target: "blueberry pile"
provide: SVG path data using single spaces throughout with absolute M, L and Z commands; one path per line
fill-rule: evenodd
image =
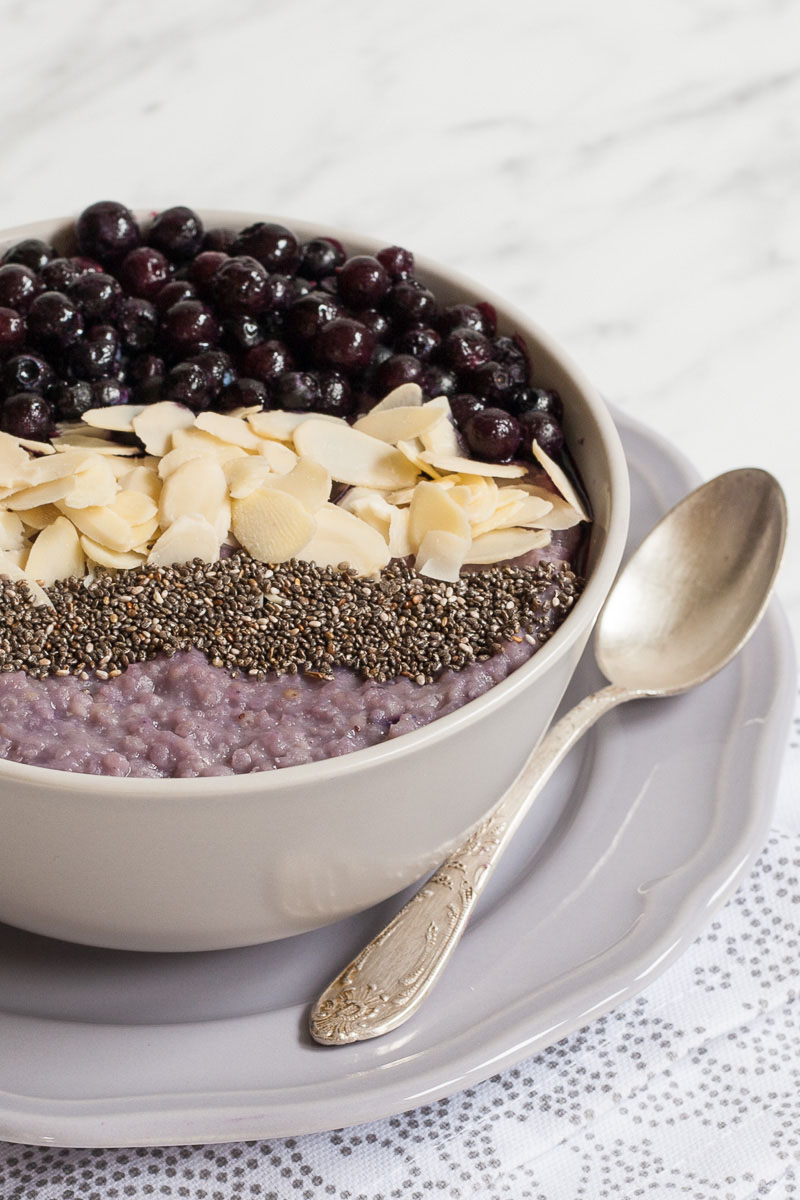
M 179 205 L 157 214 L 144 231 L 124 205 L 103 200 L 86 208 L 75 225 L 76 253 L 65 257 L 39 239 L 24 239 L 4 252 L 0 269 L 0 430 L 38 440 L 53 435 L 59 421 L 75 421 L 91 407 L 172 400 L 198 412 L 252 406 L 355 417 L 403 382 L 418 382 L 427 398 L 448 395 L 456 422 L 473 456 L 495 462 L 528 455 L 533 438 L 553 457 L 563 448 L 561 399 L 554 390 L 533 386 L 528 353 L 520 336 L 497 335 L 495 312 L 489 303 L 443 305 L 415 275 L 413 254 L 397 246 L 350 258 L 337 239 L 319 236 L 302 243 L 287 227 L 262 221 L 241 230 L 206 229 L 193 210 Z

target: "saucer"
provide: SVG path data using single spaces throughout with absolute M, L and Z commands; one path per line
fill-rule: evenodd
M 759 629 L 736 660 L 705 685 L 683 697 L 624 705 L 594 727 L 551 780 L 495 873 L 457 953 L 431 996 L 412 1020 L 382 1038 L 346 1047 L 318 1047 L 306 1031 L 309 1004 L 351 956 L 386 923 L 411 891 L 347 921 L 297 937 L 245 949 L 181 955 L 135 954 L 71 945 L 0 925 L 0 1139 L 12 1142 L 90 1147 L 228 1142 L 307 1133 L 375 1120 L 457 1092 L 543 1049 L 637 993 L 682 952 L 742 879 L 766 837 L 793 704 L 796 675 L 791 639 L 780 606 L 773 601 Z M 631 547 L 699 478 L 681 454 L 650 431 L 616 413 L 632 477 Z M 603 683 L 589 650 L 579 665 L 563 709 Z

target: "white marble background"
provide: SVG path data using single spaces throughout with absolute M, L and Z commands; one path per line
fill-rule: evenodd
M 102 196 L 145 207 L 182 203 L 292 214 L 376 234 L 458 267 L 520 304 L 565 344 L 609 397 L 679 445 L 706 476 L 740 465 L 761 465 L 780 477 L 795 515 L 800 513 L 800 5 L 794 0 L 668 0 L 646 5 L 630 0 L 498 0 L 407 0 L 401 5 L 365 0 L 173 0 L 132 5 L 99 0 L 0 0 L 0 227 L 75 210 Z M 780 593 L 800 634 L 800 514 L 780 583 Z

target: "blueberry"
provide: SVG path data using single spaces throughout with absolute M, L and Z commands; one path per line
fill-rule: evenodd
M 184 206 L 174 206 L 157 214 L 147 232 L 147 242 L 172 261 L 181 262 L 191 259 L 200 251 L 204 238 L 204 233 L 202 221 L 193 210 Z
M 237 372 L 229 355 L 222 350 L 207 350 L 193 357 L 187 361 L 194 365 L 199 366 L 205 373 L 208 379 L 212 400 L 225 388 L 234 382 L 237 377 Z
M 137 298 L 122 298 L 117 305 L 115 322 L 123 345 L 127 350 L 145 350 L 154 343 L 158 327 L 158 318 L 155 308 L 151 302 Z
M 470 388 L 473 393 L 482 397 L 492 405 L 503 407 L 512 407 L 511 401 L 515 385 L 512 373 L 508 368 L 497 362 L 491 361 L 482 364 L 470 373 Z
M 564 446 L 564 436 L 562 428 L 552 414 L 543 411 L 529 410 L 520 415 L 519 423 L 526 452 L 530 453 L 531 442 L 535 440 L 543 451 L 552 458 L 557 458 Z
M 0 267 L 0 306 L 11 308 L 23 314 L 27 312 L 33 299 L 42 292 L 42 285 L 36 274 L 29 268 L 21 264 L 8 264 Z
M 30 353 L 22 353 L 12 357 L 7 361 L 3 370 L 3 383 L 7 395 L 23 392 L 45 393 L 56 381 L 55 373 L 49 363 L 37 355 Z
M 264 266 L 252 257 L 241 255 L 228 258 L 214 274 L 211 283 L 213 299 L 218 309 L 223 315 L 256 314 L 265 307 L 268 275 Z
M 9 396 L 3 404 L 0 414 L 0 429 L 16 437 L 22 437 L 39 441 L 46 441 L 53 431 L 53 411 L 51 405 L 39 394 L 31 392 L 23 392 Z
M 80 380 L 93 380 L 117 374 L 120 362 L 120 349 L 119 336 L 114 326 L 98 325 L 90 328 L 82 339 L 70 348 L 69 365 L 75 377 Z
M 64 257 L 56 257 L 45 264 L 40 271 L 40 278 L 45 290 L 63 292 L 68 293 L 71 287 L 83 273 L 75 259 Z
M 433 398 L 444 395 L 450 397 L 456 394 L 459 388 L 458 379 L 452 371 L 435 364 L 426 365 L 419 382 L 425 395 L 429 398 Z
M 270 271 L 281 272 L 293 274 L 300 262 L 301 254 L 298 240 L 292 231 L 279 224 L 273 223 L 258 222 L 242 230 L 235 239 L 232 248 L 234 254 L 252 256 Z
M 309 372 L 291 371 L 281 376 L 277 381 L 272 391 L 273 397 L 278 407 L 290 411 L 314 411 L 320 399 L 319 385 L 316 377 Z
M 250 349 L 244 355 L 241 362 L 242 371 L 245 376 L 259 380 L 267 385 L 271 384 L 285 373 L 293 369 L 294 365 L 291 353 L 286 345 L 279 340 L 269 339 Z
M 563 418 L 563 404 L 558 392 L 553 389 L 522 387 L 514 390 L 511 396 L 510 409 L 519 417 L 528 412 L 533 411 L 547 413 L 559 424 Z
M 345 303 L 354 309 L 374 307 L 379 304 L 389 290 L 391 277 L 382 264 L 374 256 L 364 255 L 357 255 L 348 259 L 338 271 L 338 292 Z
M 187 278 L 195 287 L 200 296 L 211 296 L 213 287 L 212 280 L 216 273 L 224 263 L 228 261 L 229 255 L 222 251 L 202 251 L 189 263 L 187 271 Z
M 91 324 L 113 320 L 117 306 L 123 295 L 121 286 L 115 277 L 106 273 L 87 272 L 80 275 L 69 289 L 69 296 L 82 312 L 87 323 Z
M 451 331 L 446 337 L 442 346 L 442 355 L 445 363 L 455 371 L 473 371 L 490 360 L 492 348 L 491 342 L 483 333 L 471 328 L 463 326 Z
M 386 302 L 389 312 L 401 326 L 408 327 L 416 325 L 428 326 L 436 321 L 438 310 L 437 303 L 433 293 L 415 280 L 409 279 L 401 279 L 388 294 Z
M 37 238 L 28 238 L 17 243 L 6 250 L 2 257 L 2 264 L 12 263 L 24 265 L 35 272 L 41 271 L 49 262 L 57 257 L 57 251 L 50 245 Z
M 429 361 L 441 345 L 441 337 L 434 329 L 422 327 L 414 327 L 401 334 L 395 342 L 395 349 L 397 353 L 411 355 L 423 362 Z
M 163 392 L 166 399 L 184 405 L 196 412 L 204 411 L 209 407 L 212 397 L 211 383 L 207 374 L 196 362 L 185 361 L 178 364 L 171 369 L 165 379 Z
M 308 280 L 318 281 L 327 275 L 333 275 L 335 269 L 345 262 L 346 254 L 339 240 L 327 237 L 317 237 L 301 245 L 301 259 L 296 273 Z
M 379 251 L 375 256 L 393 280 L 406 279 L 413 274 L 414 266 L 414 258 L 413 253 L 399 246 L 390 246 Z
M 72 422 L 79 421 L 83 414 L 93 406 L 93 397 L 90 383 L 86 381 L 81 381 L 71 384 L 61 381 L 48 391 L 48 401 L 53 405 L 56 415 L 59 420 Z
M 127 378 L 131 383 L 141 384 L 150 379 L 164 377 L 166 370 L 165 364 L 162 358 L 146 351 L 135 355 L 130 358 L 127 369 Z
M 140 234 L 138 225 L 131 211 L 122 204 L 111 201 L 101 201 L 91 205 L 80 214 L 76 226 L 78 242 L 81 253 L 98 260 L 101 264 L 113 264 L 121 261 L 128 252 L 140 244 Z
M 335 298 L 323 292 L 314 291 L 292 304 L 286 314 L 284 323 L 286 335 L 293 344 L 300 345 L 311 342 L 321 328 L 341 314 L 341 306 Z
M 485 410 L 486 404 L 482 398 L 470 393 L 458 393 L 449 398 L 450 406 L 455 421 L 460 429 L 464 430 L 469 420 L 476 414 Z
M 315 411 L 329 415 L 345 418 L 353 411 L 355 401 L 351 387 L 347 380 L 341 373 L 334 371 L 319 371 L 317 375 L 319 398 L 315 406 Z
M 464 431 L 470 449 L 477 458 L 491 462 L 505 462 L 513 457 L 519 445 L 521 436 L 520 426 L 515 418 L 503 410 L 495 408 L 488 408 L 473 415 L 466 423 Z
M 515 384 L 524 385 L 529 382 L 530 374 L 530 363 L 525 343 L 517 334 L 511 336 L 503 335 L 493 339 L 491 359 L 498 362 L 509 370 Z
M 476 306 L 465 303 L 458 303 L 445 307 L 442 311 L 439 318 L 438 327 L 444 337 L 454 330 L 461 328 L 474 330 L 482 334 L 486 335 L 488 331 L 482 314 Z
M 365 326 L 380 340 L 389 338 L 391 331 L 391 321 L 385 313 L 373 308 L 357 310 L 353 315 L 355 319 Z
M 200 248 L 201 252 L 209 251 L 229 253 L 237 235 L 236 231 L 231 229 L 218 227 L 206 231 L 203 235 Z
M 213 348 L 217 345 L 220 335 L 219 325 L 212 312 L 202 303 L 196 300 L 186 300 L 172 306 L 163 316 L 161 332 L 162 342 L 168 354 L 175 360 L 180 360 Z
M 172 269 L 168 260 L 159 250 L 149 246 L 140 246 L 129 252 L 122 261 L 118 269 L 119 279 L 128 294 L 140 298 L 153 300 L 172 277 Z
M 269 397 L 267 389 L 263 382 L 250 378 L 243 377 L 229 383 L 220 393 L 214 402 L 214 407 L 222 412 L 242 407 L 247 408 L 259 406 L 263 409 L 269 409 Z
M 25 319 L 20 313 L 13 309 L 5 307 L 0 307 L 0 360 L 16 353 L 25 345 L 26 329 Z
M 187 280 L 181 280 L 173 279 L 162 287 L 156 295 L 153 302 L 158 313 L 162 314 L 175 304 L 184 300 L 197 299 L 197 293 L 195 287 Z
M 127 404 L 130 398 L 129 388 L 118 380 L 113 378 L 105 378 L 91 381 L 92 407 L 103 407 Z
M 409 355 L 397 354 L 389 357 L 376 368 L 372 377 L 371 387 L 375 394 L 380 398 L 405 383 L 418 382 L 422 374 L 422 365 L 419 360 Z
M 376 340 L 374 334 L 363 325 L 353 319 L 345 317 L 338 317 L 323 326 L 314 338 L 313 349 L 316 362 L 323 367 L 347 371 L 352 371 L 369 365 Z
M 235 316 L 230 316 L 224 320 L 222 330 L 224 343 L 232 351 L 236 353 L 248 350 L 262 343 L 266 339 L 266 334 L 262 324 L 257 317 L 251 314 L 243 314 Z

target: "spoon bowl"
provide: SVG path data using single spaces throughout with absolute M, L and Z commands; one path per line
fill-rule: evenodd
M 594 649 L 599 668 L 610 682 L 637 694 L 653 696 L 678 694 L 707 680 L 735 656 L 757 624 L 767 604 L 782 555 L 787 525 L 786 503 L 781 488 L 768 472 L 750 468 L 724 473 L 692 492 L 658 523 L 628 561 L 609 594 L 595 628 Z
M 576 741 L 606 712 L 629 699 L 674 696 L 709 679 L 731 660 L 756 628 L 772 591 L 784 548 L 787 517 L 783 492 L 772 475 L 757 469 L 744 469 L 721 475 L 692 492 L 661 520 L 622 569 L 597 622 L 594 643 L 597 662 L 610 684 L 581 701 L 550 728 L 498 805 L 386 926 L 332 982 L 311 1009 L 310 1034 L 321 1044 L 343 1044 L 383 1035 L 411 1017 L 436 982 L 462 936 L 484 886 L 534 800 Z

